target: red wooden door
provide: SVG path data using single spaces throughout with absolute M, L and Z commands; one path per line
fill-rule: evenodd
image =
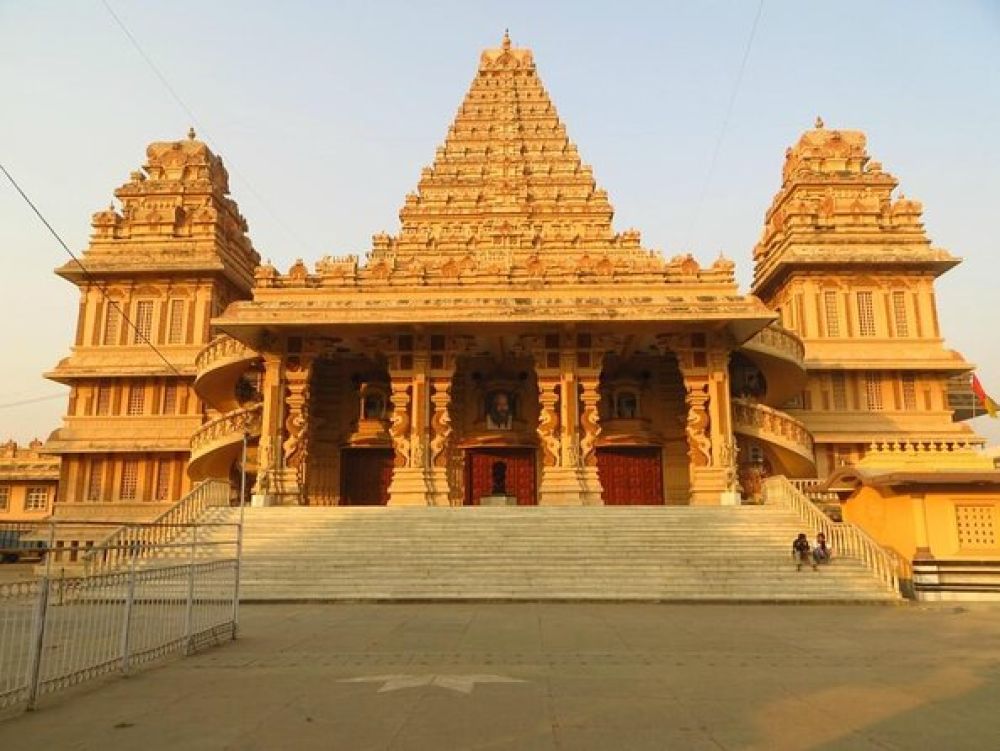
M 370 448 L 342 449 L 341 458 L 341 505 L 386 505 L 388 498 L 388 490 L 392 477 L 394 453 L 392 449 Z
M 602 497 L 606 505 L 652 505 L 664 503 L 662 478 L 661 451 L 660 447 L 604 447 L 597 449 L 598 471 L 603 490 Z
M 480 498 L 484 495 L 489 495 L 492 489 L 492 474 L 494 462 L 503 462 L 507 465 L 506 478 L 507 494 L 516 496 L 518 505 L 536 505 L 535 458 L 535 450 L 530 448 L 484 448 L 466 450 L 466 492 L 465 505 L 478 505 Z

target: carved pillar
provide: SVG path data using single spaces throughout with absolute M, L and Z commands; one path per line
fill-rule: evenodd
M 728 350 L 722 340 L 706 333 L 669 337 L 669 346 L 676 356 L 683 380 L 687 412 L 685 416 L 685 432 L 688 445 L 691 505 L 717 505 L 734 502 L 732 496 L 722 494 L 731 490 L 734 480 L 732 464 L 735 452 L 732 442 L 732 431 L 728 389 Z
M 428 443 L 430 428 L 429 410 L 430 404 L 428 375 L 429 363 L 425 352 L 420 351 L 392 358 L 397 361 L 390 366 L 393 412 L 390 430 L 396 455 L 392 479 L 389 488 L 389 505 L 433 505 L 435 495 L 430 482 L 430 454 Z
M 581 404 L 579 436 L 580 460 L 579 469 L 584 496 L 584 502 L 590 504 L 601 504 L 603 492 L 597 468 L 596 442 L 602 430 L 598 407 L 600 399 L 599 387 L 600 371 L 592 369 L 579 372 L 579 399 Z
M 282 453 L 280 449 L 284 408 L 284 389 L 282 381 L 283 359 L 279 354 L 268 353 L 263 356 L 264 370 L 261 391 L 263 395 L 261 430 L 258 447 L 257 476 L 251 502 L 253 506 L 271 505 L 274 501 L 272 487 L 274 474 L 281 469 Z
M 448 464 L 450 449 L 450 438 L 453 431 L 450 410 L 451 401 L 452 375 L 435 375 L 430 381 L 430 396 L 431 408 L 428 464 L 431 505 L 450 505 Z
M 281 445 L 282 453 L 282 467 L 273 473 L 272 492 L 274 505 L 303 505 L 308 502 L 305 495 L 308 448 L 310 435 L 309 394 L 313 359 L 307 356 L 294 356 L 288 358 L 285 365 L 284 439 Z
M 577 338 L 572 333 L 559 336 L 558 350 L 541 346 L 533 352 L 536 364 L 540 407 L 538 432 L 543 454 L 543 463 L 538 498 L 539 505 L 589 505 L 602 503 L 596 464 L 588 465 L 581 453 L 582 438 L 596 439 L 596 397 L 593 402 L 595 414 L 588 417 L 590 427 L 584 427 L 581 438 L 580 409 L 580 389 L 577 370 L 579 349 Z M 588 369 L 588 379 L 593 381 L 591 392 L 596 396 L 596 377 Z M 588 344 L 586 357 L 589 363 L 590 353 Z M 592 441 L 588 449 L 593 450 Z

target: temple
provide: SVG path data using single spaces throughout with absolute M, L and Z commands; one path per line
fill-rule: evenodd
M 250 477 L 245 490 L 255 505 L 607 505 L 630 504 L 725 505 L 758 498 L 764 478 L 780 474 L 816 485 L 876 452 L 976 452 L 984 443 L 954 412 L 948 394 L 974 367 L 943 344 L 936 312 L 934 280 L 960 260 L 930 243 L 921 220 L 922 205 L 895 192 L 898 182 L 868 155 L 864 134 L 814 125 L 786 153 L 781 183 L 756 246 L 751 294 L 739 291 L 732 261 L 720 256 L 706 265 L 687 254 L 668 258 L 643 245 L 639 231 L 614 229 L 612 206 L 572 142 L 537 74 L 532 54 L 504 39 L 500 47 L 483 52 L 473 81 L 436 155 L 402 205 L 398 232 L 376 234 L 368 253 L 297 262 L 284 273 L 259 259 L 229 190 L 223 161 L 195 137 L 149 146 L 145 166 L 115 193 L 121 203 L 95 215 L 85 275 L 72 263 L 57 271 L 82 291 L 73 353 L 47 375 L 72 387 L 67 416 L 45 448 L 62 458 L 58 507 L 97 504 L 108 519 L 148 518 L 205 478 Z

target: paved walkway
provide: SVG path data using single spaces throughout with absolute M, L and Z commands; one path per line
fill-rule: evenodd
M 243 636 L 235 643 L 134 676 L 52 699 L 39 711 L 0 724 L 1 748 L 116 749 L 339 749 L 509 749 L 622 750 L 645 749 L 997 749 L 1000 743 L 1000 606 L 716 606 L 580 604 L 345 605 L 245 606 Z

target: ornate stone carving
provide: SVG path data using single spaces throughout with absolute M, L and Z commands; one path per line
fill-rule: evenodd
M 434 409 L 431 421 L 431 428 L 432 436 L 430 442 L 431 456 L 430 460 L 433 467 L 447 467 L 447 456 L 445 452 L 449 439 L 453 431 L 450 410 L 452 378 L 433 379 L 431 401 Z
M 410 428 L 411 424 L 410 409 L 410 383 L 392 382 L 392 400 L 393 410 L 389 431 L 395 452 L 395 467 L 410 467 L 411 453 Z
M 537 431 L 543 452 L 543 462 L 545 466 L 560 466 L 562 457 L 560 434 L 560 423 L 556 407 L 559 397 L 559 383 L 548 380 L 544 381 L 540 380 L 538 385 L 540 406 Z
M 287 390 L 286 395 L 286 412 L 285 429 L 288 436 L 282 445 L 286 467 L 295 469 L 301 476 L 307 454 L 309 433 L 309 381 L 311 370 L 310 363 L 290 362 L 286 369 Z
M 696 467 L 703 467 L 710 466 L 712 462 L 712 443 L 708 434 L 709 424 L 709 416 L 707 408 L 709 398 L 707 383 L 696 383 L 686 385 L 686 393 L 685 400 L 688 410 L 685 427 L 689 448 L 688 453 L 691 464 Z
M 600 394 L 598 390 L 599 380 L 595 377 L 581 378 L 581 400 L 583 404 L 580 420 L 582 434 L 580 438 L 580 452 L 583 463 L 589 466 L 596 466 L 597 458 L 595 449 L 596 441 L 602 430 L 600 422 L 599 410 Z

